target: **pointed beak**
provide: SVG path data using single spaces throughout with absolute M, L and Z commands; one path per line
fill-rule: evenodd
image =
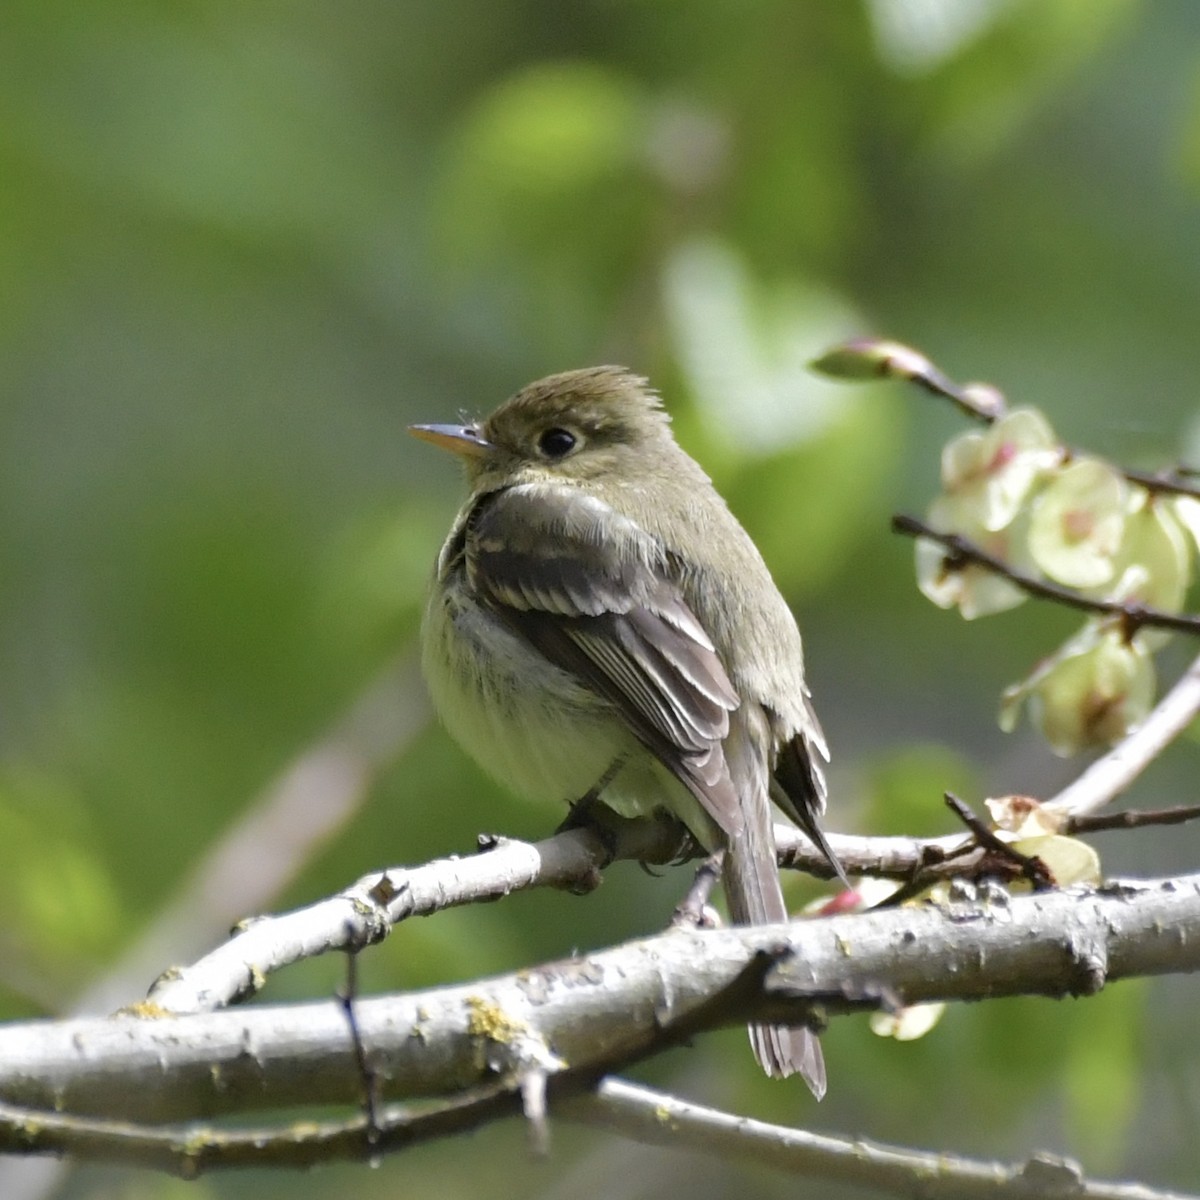
M 451 424 L 415 424 L 408 427 L 411 434 L 420 439 L 431 443 L 464 458 L 481 458 L 494 447 L 484 439 L 475 427 Z

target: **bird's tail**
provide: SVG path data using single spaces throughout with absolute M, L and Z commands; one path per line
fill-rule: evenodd
M 725 855 L 725 893 L 734 925 L 766 925 L 786 922 L 787 914 L 775 859 L 775 841 L 766 789 L 763 785 L 758 803 L 747 803 L 742 832 L 731 840 Z M 776 1078 L 797 1073 L 819 1101 L 826 1090 L 826 1072 L 821 1047 L 814 1032 L 801 1026 L 775 1025 L 750 1025 L 750 1043 L 763 1071 Z

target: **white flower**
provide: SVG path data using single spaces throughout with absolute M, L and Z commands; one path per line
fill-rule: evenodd
M 1044 415 L 1033 409 L 1017 409 L 993 424 L 983 433 L 971 432 L 955 438 L 943 448 L 941 472 L 944 491 L 965 509 L 973 510 L 973 524 L 988 531 L 1001 530 L 1011 522 L 1039 478 L 1062 460 L 1062 449 Z
M 1126 518 L 1118 562 L 1121 577 L 1111 594 L 1113 599 L 1128 600 L 1164 611 L 1177 612 L 1182 608 L 1190 577 L 1190 553 L 1187 538 L 1175 507 L 1136 488 L 1135 499 Z
M 957 565 L 948 551 L 939 544 L 926 538 L 917 540 L 915 550 L 917 582 L 922 593 L 941 608 L 957 607 L 966 620 L 1007 610 L 1020 604 L 1027 598 L 1025 593 L 1009 579 L 982 565 L 966 562 Z M 928 513 L 928 524 L 939 532 L 960 534 L 991 555 L 1018 569 L 1026 569 L 1032 565 L 1025 548 L 1025 520 L 1018 520 L 1003 530 L 991 531 L 976 523 L 977 506 L 959 501 L 957 497 L 943 496 L 935 500 Z
M 1128 504 L 1128 487 L 1123 477 L 1106 463 L 1092 459 L 1075 460 L 1050 481 L 1034 503 L 1029 537 L 1029 552 L 1045 574 L 1060 583 L 1076 588 L 1097 588 L 1111 581 L 1116 573 L 1116 557 L 1121 546 Z
M 1005 730 L 1013 729 L 1022 703 L 1028 698 L 1033 722 L 1038 725 L 1054 752 L 1065 757 L 1090 747 L 1107 745 L 1118 741 L 1151 710 L 1157 685 L 1153 661 L 1140 636 L 1127 640 L 1116 630 L 1092 621 L 1054 655 L 1040 663 L 1025 680 L 1005 690 L 999 721 Z

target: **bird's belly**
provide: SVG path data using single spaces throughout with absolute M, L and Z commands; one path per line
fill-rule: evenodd
M 617 759 L 646 755 L 609 703 L 551 663 L 481 607 L 446 594 L 430 602 L 423 639 L 423 667 L 433 702 L 450 733 L 486 770 L 519 795 L 538 801 L 577 800 L 596 784 Z

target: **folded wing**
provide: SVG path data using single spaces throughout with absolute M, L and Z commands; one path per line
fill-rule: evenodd
M 603 503 L 569 486 L 521 485 L 484 496 L 467 524 L 466 566 L 477 593 L 507 625 L 559 667 L 571 673 L 612 703 L 635 737 L 687 786 L 727 838 L 736 837 L 742 826 L 741 810 L 721 746 L 740 700 L 711 641 L 668 572 L 666 552 L 653 537 Z

